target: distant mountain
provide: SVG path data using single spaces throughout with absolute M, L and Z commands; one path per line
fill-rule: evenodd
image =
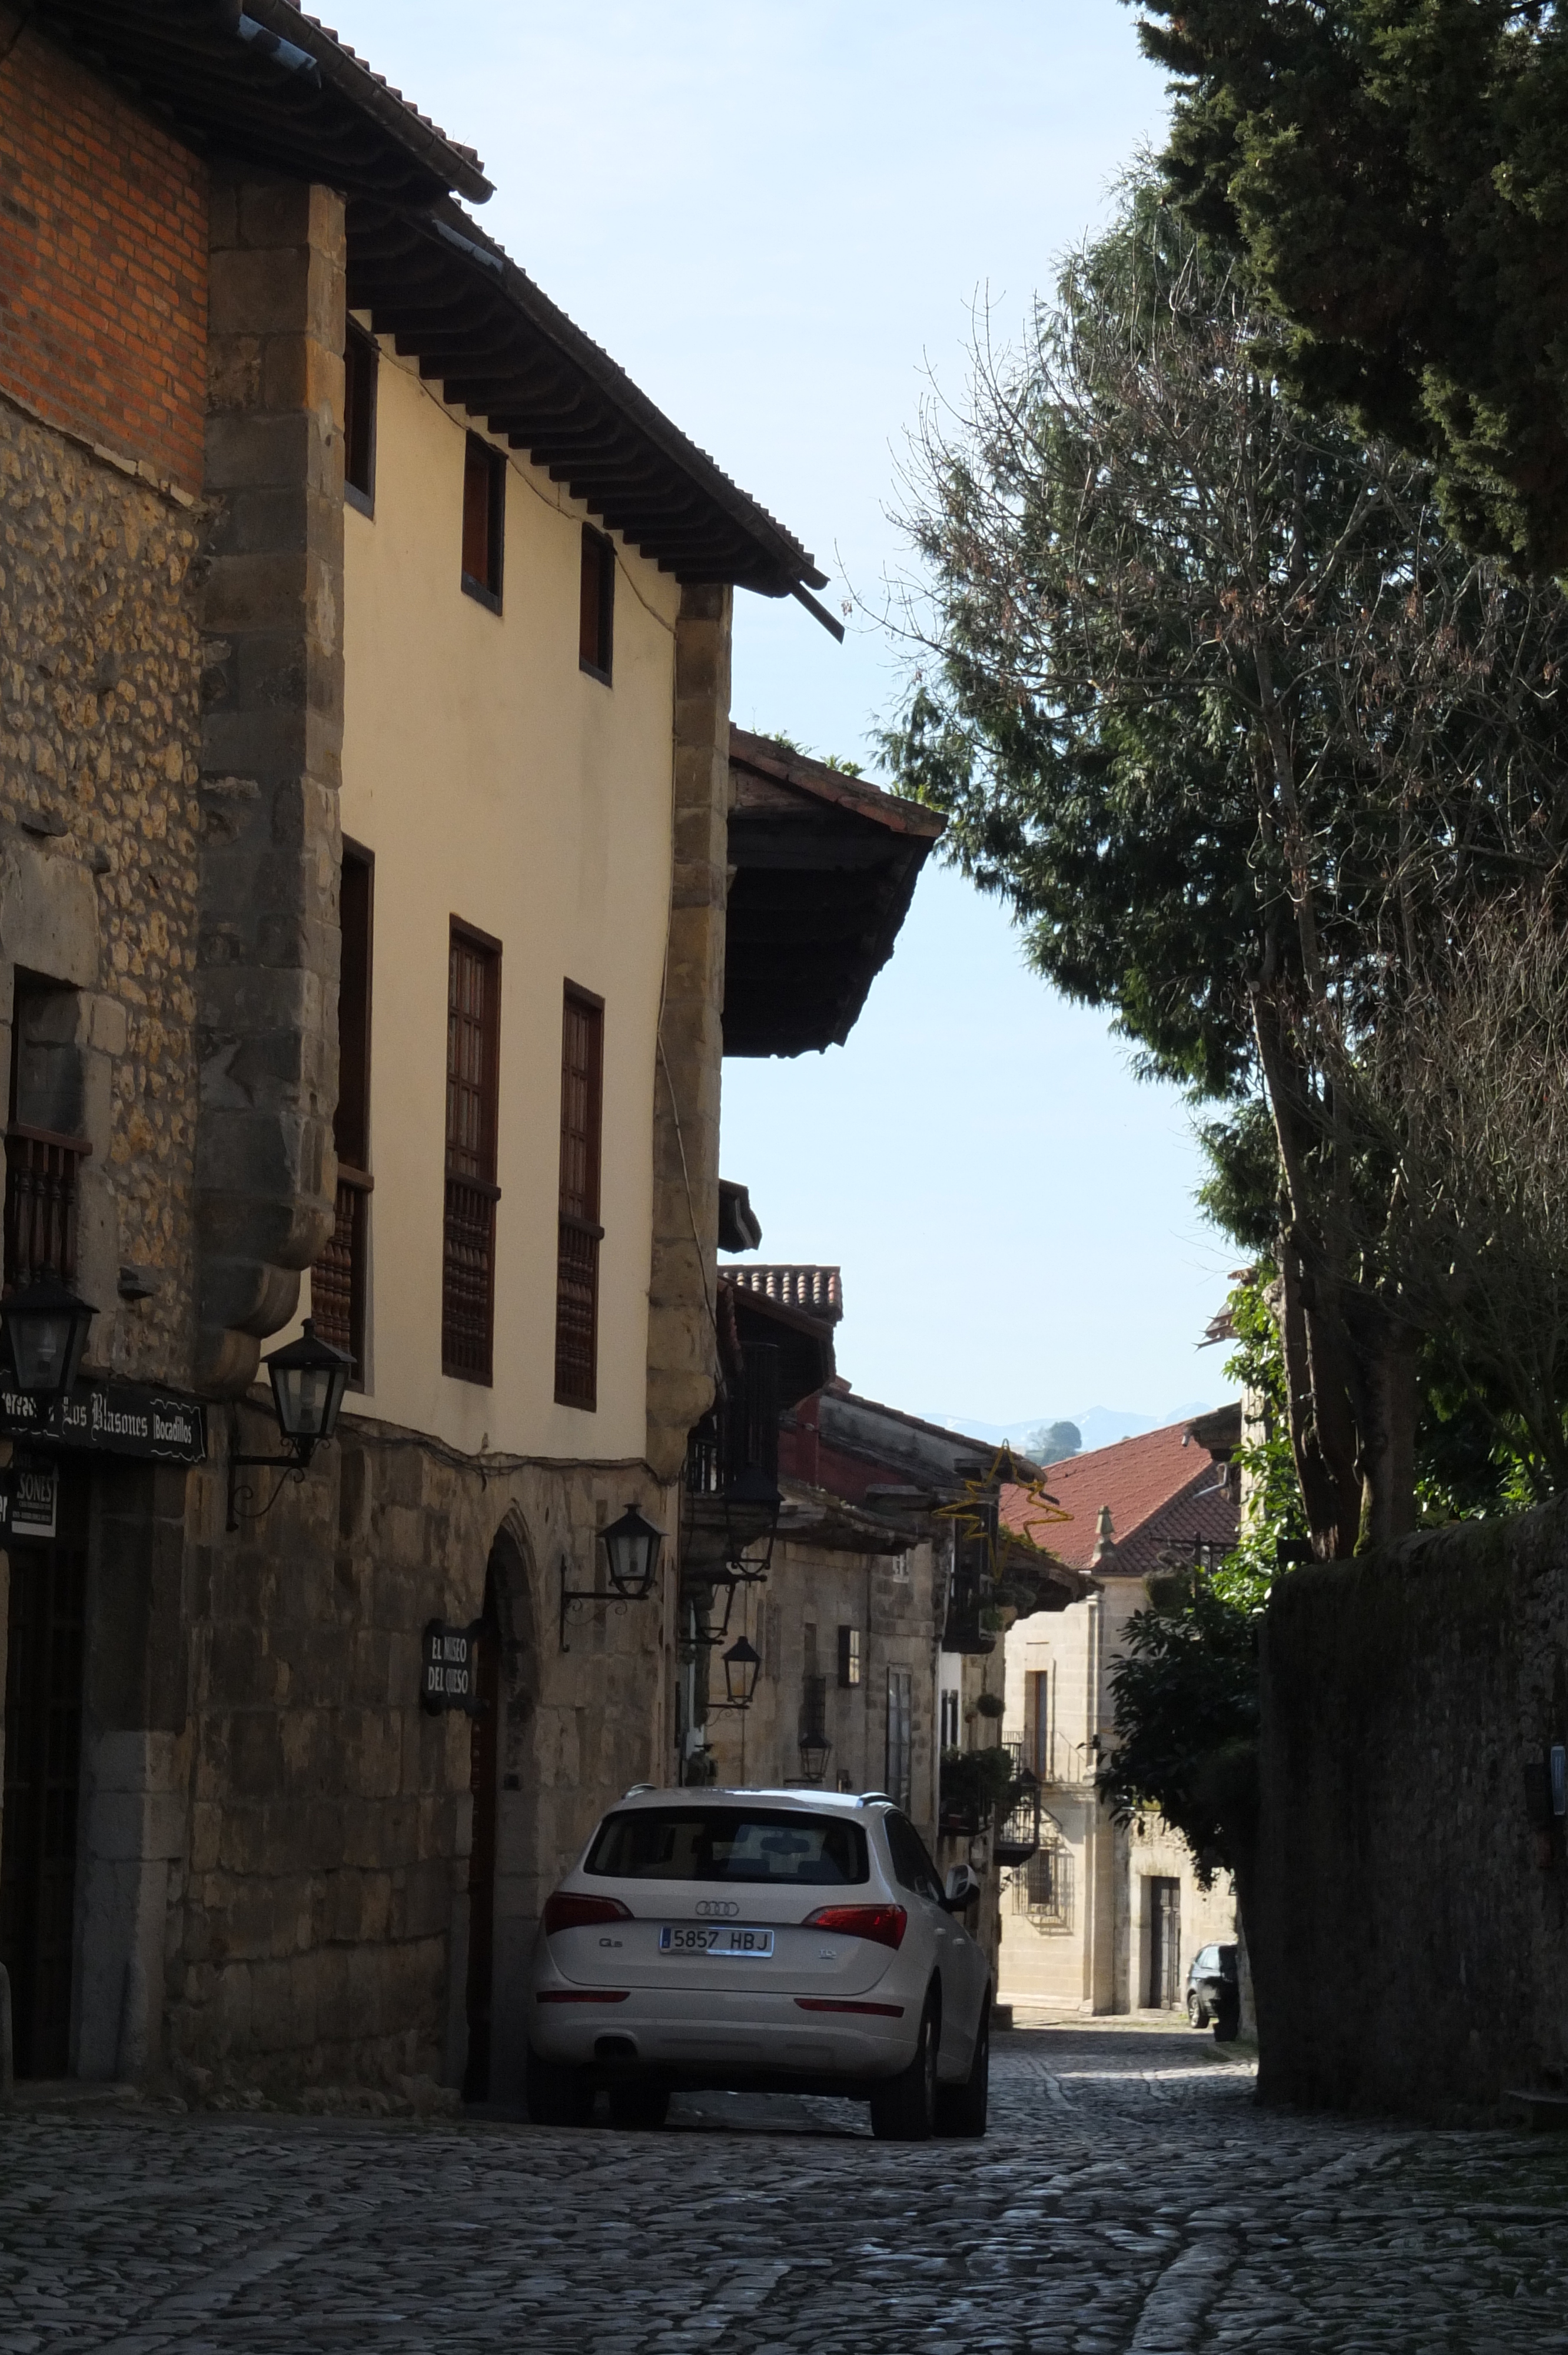
M 1031 1414 L 1001 1425 L 947 1413 L 927 1413 L 923 1419 L 999 1446 L 1005 1443 L 1020 1448 L 1026 1446 L 1030 1433 L 1059 1419 L 1073 1422 L 1082 1433 L 1084 1453 L 1209 1412 L 1212 1401 L 1181 1402 L 1157 1415 L 1098 1406 L 1064 1415 L 1053 1412 Z

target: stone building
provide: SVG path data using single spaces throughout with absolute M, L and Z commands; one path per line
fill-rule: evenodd
M 1240 1436 L 1239 1410 L 1234 1408 L 1050 1465 L 1044 1483 L 1065 1519 L 1048 1519 L 1020 1487 L 1003 1491 L 1002 1517 L 1086 1577 L 1093 1590 L 1057 1616 L 1021 1616 L 1006 1633 L 1004 1740 L 1042 1787 L 1042 1840 L 1035 1856 L 1010 1874 L 1001 1906 L 1001 1995 L 1014 2007 L 1103 2014 L 1182 2005 L 1187 1970 L 1200 1945 L 1235 1937 L 1234 1892 L 1226 1875 L 1202 1890 L 1186 1843 L 1153 1813 L 1119 1827 L 1095 1790 L 1095 1776 L 1116 1740 L 1110 1677 L 1128 1617 L 1146 1605 L 1150 1574 L 1215 1556 L 1234 1546 L 1239 1516 L 1230 1455 Z
M 968 1862 L 983 1880 L 980 1917 L 970 1924 L 993 1958 L 997 1951 L 1000 1876 L 989 1815 L 953 1807 L 944 1792 L 943 1753 L 994 1746 L 1000 1730 L 983 1702 L 1003 1658 L 986 1598 L 995 1583 L 991 1547 L 982 1564 L 959 1512 L 989 1480 L 995 1451 L 967 1436 L 862 1397 L 831 1369 L 821 1387 L 787 1402 L 779 1437 L 779 1482 L 784 1501 L 765 1586 L 734 1589 L 729 1625 L 715 1625 L 708 1675 L 718 1702 L 706 1729 L 717 1779 L 887 1790 L 922 1830 L 941 1869 Z M 843 1313 L 839 1269 L 750 1263 L 727 1267 L 725 1277 L 753 1312 L 810 1321 L 828 1333 Z M 1041 1613 L 1061 1612 L 1090 1590 L 1087 1579 L 1028 1546 L 1013 1547 Z M 716 1668 L 744 1616 L 747 1640 L 759 1656 L 752 1707 L 735 1710 Z
M 798 1052 L 842 1036 L 890 945 L 938 821 L 737 739 L 732 767 L 728 649 L 735 589 L 813 602 L 813 561 L 543 295 L 461 208 L 491 193 L 481 166 L 288 0 L 0 0 L 0 1009 L 11 1027 L 5 1276 L 64 1275 L 95 1310 L 77 1388 L 53 1431 L 12 1391 L 1 1933 L 24 2073 L 163 2077 L 202 2097 L 347 2082 L 510 2094 L 522 2070 L 512 1999 L 543 1893 L 620 1786 L 678 1774 L 689 1433 L 710 1414 L 724 1363 L 715 1317 L 721 1053 Z M 308 1315 L 354 1367 L 338 1434 L 297 1475 L 281 1455 L 258 1360 Z M 667 1534 L 648 1598 L 613 1603 L 599 1534 L 632 1506 Z M 424 1706 L 427 1634 L 461 1630 L 478 1712 Z M 823 916 L 803 957 L 787 920 L 804 894 Z

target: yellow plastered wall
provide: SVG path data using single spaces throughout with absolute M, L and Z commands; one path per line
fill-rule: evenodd
M 678 584 L 618 540 L 612 686 L 584 674 L 577 664 L 582 507 L 515 453 L 508 467 L 502 613 L 496 614 L 460 589 L 461 498 L 466 424 L 383 345 L 378 386 L 374 517 L 345 512 L 343 832 L 375 854 L 369 1389 L 350 1405 L 461 1447 L 605 1460 L 643 1454 L 656 1028 L 666 943 L 671 852 L 673 659 Z M 440 1347 L 448 941 L 454 914 L 502 942 L 494 1379 L 491 1389 L 442 1376 Z M 593 1414 L 553 1402 L 562 993 L 568 979 L 605 999 L 599 1403 Z

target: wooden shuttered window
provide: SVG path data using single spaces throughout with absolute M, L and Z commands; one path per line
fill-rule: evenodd
M 375 454 L 378 348 L 373 338 L 351 322 L 346 328 L 344 349 L 344 489 L 346 501 L 368 516 L 374 515 Z
M 597 1335 L 599 1247 L 604 1229 L 599 1225 L 603 1037 L 603 1001 L 568 984 L 564 994 L 555 1388 L 556 1402 L 593 1412 L 597 1403 Z
M 497 613 L 501 611 L 507 465 L 503 454 L 477 434 L 469 433 L 465 446 L 462 520 L 461 587 Z
M 608 685 L 611 679 L 612 661 L 615 558 L 612 542 L 585 523 L 582 535 L 581 552 L 579 631 L 579 663 L 581 669 Z
M 453 919 L 450 944 L 442 1313 L 442 1370 L 449 1376 L 486 1385 L 493 1380 L 495 1212 L 500 1189 L 495 1182 L 501 961 L 500 943 Z
M 334 1124 L 338 1165 L 334 1232 L 312 1273 L 312 1312 L 321 1337 L 353 1355 L 353 1387 L 364 1388 L 368 1302 L 369 1199 L 374 1183 L 368 1172 L 374 861 L 371 853 L 344 840 L 340 890 L 341 957 L 338 1007 L 339 1093 Z
M 1025 1723 L 1022 1764 L 1041 1782 L 1047 1780 L 1050 1763 L 1050 1672 L 1031 1670 L 1025 1673 Z

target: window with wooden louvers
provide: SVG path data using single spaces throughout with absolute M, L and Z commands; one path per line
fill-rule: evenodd
M 556 1402 L 592 1412 L 597 1405 L 597 1331 L 599 1247 L 604 1230 L 599 1222 L 603 1035 L 603 1001 L 567 984 L 564 998 L 555 1387 Z
M 442 1304 L 442 1370 L 448 1376 L 488 1385 L 493 1380 L 495 1212 L 501 1191 L 495 1182 L 501 956 L 499 943 L 453 921 L 450 944 L 445 1202 Z
M 369 1213 L 373 1181 L 369 1172 L 370 1038 L 374 864 L 370 853 L 344 840 L 340 889 L 341 957 L 338 1010 L 339 1091 L 334 1121 L 334 1143 L 338 1159 L 334 1231 L 312 1271 L 312 1312 L 318 1335 L 354 1358 L 353 1387 L 365 1388 L 368 1305 Z

